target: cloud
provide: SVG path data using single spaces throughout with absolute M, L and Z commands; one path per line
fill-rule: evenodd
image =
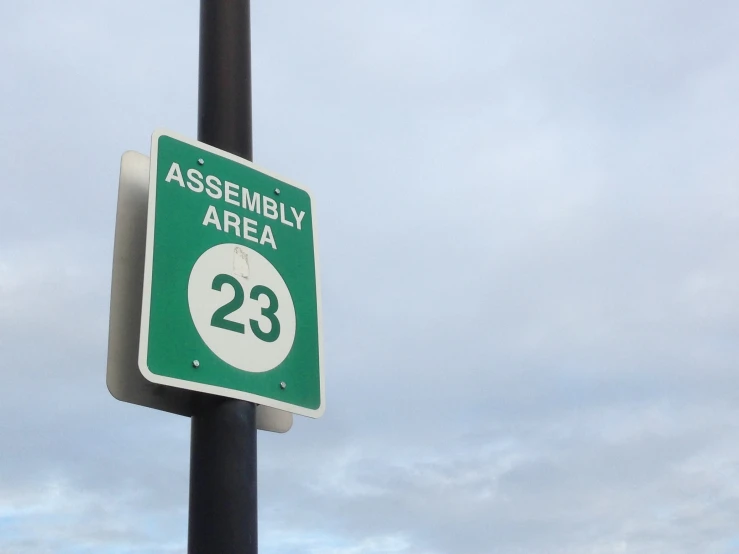
M 318 422 L 300 419 L 286 436 L 260 434 L 260 541 L 262 550 L 343 554 L 629 553 L 736 552 L 736 377 L 739 269 L 731 240 L 739 228 L 736 179 L 737 87 L 736 9 L 732 3 L 648 2 L 469 2 L 287 2 L 253 5 L 255 153 L 256 163 L 308 185 L 317 195 L 327 361 L 327 413 Z M 0 391 L 0 552 L 182 552 L 186 543 L 189 421 L 115 401 L 105 390 L 105 341 L 118 163 L 124 149 L 148 150 L 148 134 L 161 126 L 195 136 L 197 8 L 173 2 L 111 6 L 90 2 L 11 5 L 0 25 L 4 68 L 0 165 L 4 170 L 0 225 L 0 339 L 5 363 Z

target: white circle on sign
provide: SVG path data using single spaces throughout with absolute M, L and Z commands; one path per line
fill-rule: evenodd
M 214 246 L 202 254 L 196 262 L 191 272 L 188 285 L 188 300 L 190 312 L 197 331 L 205 343 L 220 359 L 241 370 L 256 373 L 268 371 L 276 367 L 286 358 L 292 347 L 295 338 L 296 320 L 294 305 L 288 288 L 279 272 L 263 255 L 243 245 L 227 243 Z M 207 368 L 201 365 L 201 369 L 207 372 Z

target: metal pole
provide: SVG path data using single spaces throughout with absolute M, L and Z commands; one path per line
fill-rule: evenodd
M 198 139 L 202 141 L 252 161 L 251 65 L 250 22 L 250 0 L 201 0 L 200 9 L 199 95 L 198 110 Z
M 191 423 L 190 496 L 189 507 L 188 554 L 257 554 L 257 455 L 255 405 L 247 402 L 203 395 L 195 408 Z M 200 0 L 200 29 L 198 139 L 202 141 L 250 160 L 252 155 L 250 28 L 250 0 Z

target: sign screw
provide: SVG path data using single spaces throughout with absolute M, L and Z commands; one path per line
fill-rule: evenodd
M 284 381 L 280 383 L 280 388 L 284 390 L 287 386 L 286 381 L 285 383 Z
M 280 189 L 278 188 L 277 187 L 274 191 L 274 192 L 276 195 L 280 195 Z
M 199 160 L 198 158 L 198 164 L 200 165 L 204 165 L 204 161 L 201 157 Z
M 197 360 L 193 360 L 192 365 L 194 368 L 198 368 L 200 366 L 200 362 Z

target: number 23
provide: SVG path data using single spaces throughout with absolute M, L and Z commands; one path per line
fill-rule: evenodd
M 245 293 L 240 281 L 231 275 L 225 274 L 217 274 L 213 280 L 211 289 L 221 291 L 224 285 L 230 285 L 234 292 L 234 298 L 216 310 L 211 319 L 211 326 L 243 334 L 245 333 L 245 325 L 225 318 L 243 305 Z M 280 323 L 276 316 L 279 305 L 276 294 L 270 289 L 263 285 L 255 285 L 248 296 L 253 300 L 257 300 L 262 296 L 266 296 L 269 302 L 267 306 L 261 308 L 261 315 L 269 320 L 270 328 L 268 332 L 262 330 L 258 321 L 250 318 L 249 323 L 251 330 L 257 338 L 265 342 L 275 342 L 280 336 Z

